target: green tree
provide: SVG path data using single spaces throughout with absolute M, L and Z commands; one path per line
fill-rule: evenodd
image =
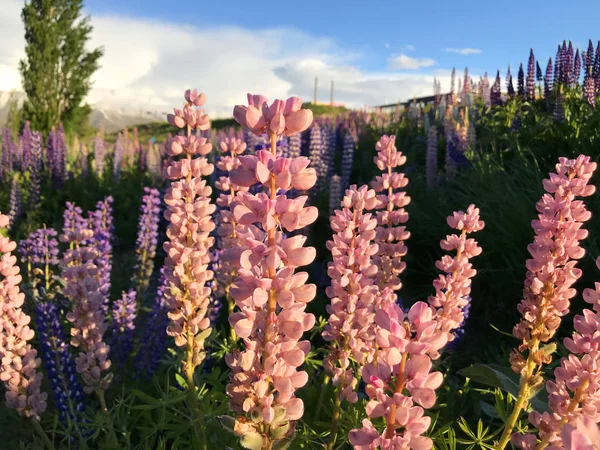
M 22 11 L 22 18 L 25 26 L 26 58 L 20 62 L 20 68 L 24 90 L 27 95 L 23 108 L 23 118 L 31 121 L 32 129 L 41 131 L 46 134 L 61 121 L 67 131 L 77 130 L 86 124 L 92 109 L 83 102 L 91 86 L 90 76 L 98 69 L 103 50 L 99 48 L 89 52 L 85 49 L 86 43 L 89 39 L 92 28 L 88 17 L 81 17 L 82 7 L 82 0 L 32 0 L 26 3 Z

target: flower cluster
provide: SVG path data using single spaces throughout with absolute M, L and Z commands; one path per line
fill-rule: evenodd
M 31 233 L 28 238 L 19 242 L 19 253 L 28 270 L 28 280 L 32 288 L 36 289 L 43 288 L 45 292 L 44 296 L 51 295 L 50 288 L 53 282 L 54 269 L 59 263 L 58 257 L 59 253 L 57 237 L 57 232 L 51 228 L 41 228 Z
M 19 181 L 18 175 L 16 173 L 13 177 L 11 186 L 9 202 L 9 212 L 8 216 L 9 220 L 8 229 L 12 229 L 15 223 L 20 216 L 22 211 L 22 200 L 21 187 Z
M 528 250 L 532 257 L 526 264 L 528 270 L 525 282 L 523 299 L 517 308 L 524 318 L 515 326 L 513 334 L 523 342 L 511 355 L 511 364 L 514 371 L 521 374 L 525 368 L 529 373 L 537 366 L 551 362 L 551 352 L 545 352 L 539 345 L 548 342 L 554 335 L 561 321 L 561 317 L 568 313 L 570 300 L 577 292 L 572 286 L 581 275 L 581 270 L 576 267 L 576 261 L 584 255 L 585 251 L 580 245 L 580 241 L 588 236 L 588 232 L 581 227 L 591 216 L 582 201 L 575 198 L 591 196 L 596 188 L 588 183 L 597 165 L 587 157 L 582 155 L 575 159 L 561 158 L 556 166 L 556 172 L 543 182 L 546 192 L 536 206 L 539 213 L 539 219 L 531 222 L 536 235 L 533 243 L 528 246 Z M 526 350 L 530 350 L 526 362 L 522 354 Z
M 136 291 L 130 289 L 129 291 L 123 292 L 121 298 L 115 302 L 112 306 L 111 341 L 111 357 L 118 365 L 123 366 L 133 349 L 133 341 L 135 328 L 136 310 Z
M 431 126 L 429 130 L 427 141 L 426 166 L 426 180 L 427 186 L 433 186 L 437 183 L 438 161 L 438 150 L 437 131 L 435 126 Z
M 341 166 L 340 170 L 341 182 L 342 190 L 345 190 L 350 184 L 352 174 L 354 157 L 355 147 L 355 141 L 351 133 L 347 131 L 344 135 L 343 144 L 343 150 L 341 160 Z
M 101 293 L 108 301 L 111 283 L 110 280 L 110 275 L 112 268 L 112 243 L 114 231 L 113 208 L 112 209 L 113 200 L 112 196 L 108 196 L 102 201 L 97 202 L 96 209 L 89 213 L 88 222 L 93 232 L 92 236 L 86 243 L 90 244 L 97 252 L 97 257 L 94 264 L 97 266 Z
M 377 193 L 376 216 L 378 225 L 376 231 L 375 241 L 379 248 L 378 254 L 373 256 L 375 265 L 379 268 L 378 275 L 378 284 L 381 290 L 387 287 L 394 291 L 399 290 L 401 286 L 399 275 L 405 270 L 406 264 L 401 258 L 408 253 L 404 241 L 411 236 L 403 224 L 408 221 L 408 215 L 404 207 L 409 204 L 410 198 L 405 192 L 400 190 L 407 186 L 408 180 L 403 173 L 394 172 L 394 169 L 406 163 L 406 157 L 395 148 L 395 136 L 383 135 L 376 144 L 377 156 L 373 159 L 376 165 L 383 173 L 371 182 L 371 186 Z
M 40 391 L 42 373 L 37 371 L 41 363 L 36 351 L 28 342 L 33 338 L 34 332 L 29 326 L 31 318 L 23 312 L 22 308 L 25 297 L 18 287 L 21 280 L 16 256 L 12 254 L 16 247 L 16 243 L 5 236 L 0 236 L 0 348 L 0 380 L 4 384 L 7 407 L 14 409 L 21 415 L 39 421 L 40 415 L 45 411 L 47 394 Z M 6 228 L 9 221 L 8 217 L 0 214 L 0 228 Z
M 302 100 L 293 97 L 285 101 L 275 100 L 270 107 L 264 97 L 248 95 L 250 107 L 235 106 L 234 115 L 239 123 L 258 133 L 269 130 L 272 152 L 261 150 L 254 156 L 241 156 L 239 167 L 230 173 L 231 182 L 246 188 L 258 182 L 264 186 L 265 192 L 260 193 L 238 192 L 232 213 L 237 222 L 247 227 L 248 232 L 241 238 L 237 253 L 238 276 L 230 291 L 239 311 L 229 315 L 229 322 L 243 342 L 245 348 L 225 357 L 232 373 L 227 389 L 232 410 L 238 414 L 234 427 L 234 433 L 254 442 L 253 448 L 262 448 L 264 442 L 267 446 L 294 433 L 293 422 L 302 417 L 304 408 L 303 401 L 295 396 L 295 390 L 307 384 L 308 376 L 305 371 L 298 371 L 310 349 L 310 341 L 301 341 L 303 333 L 311 329 L 315 322 L 315 317 L 305 312 L 307 304 L 316 296 L 316 285 L 306 284 L 309 275 L 305 272 L 294 273 L 296 268 L 310 264 L 316 256 L 315 248 L 304 247 L 306 236 L 298 235 L 284 239 L 282 233 L 298 230 L 316 221 L 318 210 L 313 207 L 305 207 L 307 196 L 290 199 L 284 194 L 278 194 L 278 190 L 287 191 L 292 188 L 302 191 L 311 189 L 316 181 L 315 169 L 308 168 L 309 160 L 303 157 L 292 159 L 277 157 L 275 145 L 279 134 L 291 134 L 307 129 L 312 120 L 312 111 L 300 109 Z
M 136 263 L 134 269 L 134 277 L 133 282 L 138 295 L 141 297 L 148 287 L 154 267 L 154 260 L 158 243 L 158 236 L 161 206 L 160 192 L 157 189 L 145 187 L 140 209 L 141 213 L 138 222 L 138 231 L 136 243 Z
M 204 342 L 211 332 L 210 321 L 206 316 L 209 305 L 211 290 L 208 286 L 213 277 L 213 272 L 207 269 L 212 259 L 209 251 L 215 240 L 209 234 L 216 228 L 211 216 L 215 210 L 215 205 L 210 202 L 211 189 L 201 177 L 210 175 L 214 169 L 213 165 L 208 163 L 207 157 L 213 146 L 205 139 L 191 134 L 192 129 L 206 129 L 209 125 L 209 118 L 203 111 L 195 108 L 204 104 L 205 96 L 189 89 L 185 94 L 186 103 L 183 110 L 175 110 L 175 114 L 168 116 L 169 123 L 180 128 L 187 128 L 186 136 L 179 135 L 172 140 L 168 148 L 168 154 L 174 157 L 184 155 L 181 159 L 172 161 L 167 169 L 167 175 L 171 182 L 165 197 L 166 208 L 165 217 L 169 222 L 167 233 L 168 241 L 163 245 L 167 255 L 164 272 L 168 283 L 165 298 L 171 321 L 167 329 L 167 334 L 174 337 L 176 346 L 185 347 L 186 354 L 183 365 L 189 386 L 193 387 L 193 372 L 205 357 Z
M 330 217 L 334 216 L 334 211 L 339 208 L 342 197 L 341 177 L 338 175 L 333 175 L 330 180 L 329 193 L 329 213 Z
M 447 236 L 440 244 L 445 251 L 456 251 L 456 256 L 444 255 L 436 264 L 436 268 L 445 273 L 435 280 L 433 284 L 436 290 L 436 294 L 428 299 L 429 304 L 436 309 L 436 320 L 440 329 L 447 334 L 447 341 L 452 342 L 455 338 L 453 331 L 460 327 L 465 319 L 464 310 L 470 302 L 471 280 L 477 272 L 472 266 L 470 259 L 481 254 L 481 249 L 473 238 L 468 238 L 469 234 L 482 230 L 484 226 L 484 222 L 480 220 L 479 211 L 474 205 L 470 205 L 466 212 L 454 212 L 447 220 L 449 226 L 461 233 Z
M 94 140 L 94 166 L 97 177 L 101 177 L 104 173 L 106 152 L 106 144 L 99 132 Z
M 377 202 L 375 191 L 364 185 L 357 189 L 354 184 L 347 190 L 342 202 L 342 210 L 335 210 L 335 215 L 330 218 L 332 229 L 334 233 L 332 241 L 328 241 L 327 247 L 331 252 L 333 260 L 328 266 L 328 274 L 331 278 L 331 286 L 327 288 L 326 293 L 331 300 L 327 308 L 329 320 L 323 331 L 323 336 L 326 341 L 331 342 L 331 348 L 323 364 L 342 398 L 354 403 L 358 398 L 355 389 L 357 383 L 350 365 L 351 356 L 362 365 L 370 348 L 369 344 L 373 339 L 372 328 L 375 300 L 378 290 L 375 280 L 378 268 L 373 262 L 373 256 L 378 252 L 378 245 L 373 243 L 376 235 L 377 220 L 365 210 L 371 210 Z
M 349 434 L 349 440 L 356 450 L 389 449 L 431 449 L 433 444 L 430 438 L 423 436 L 431 424 L 431 418 L 424 415 L 424 409 L 431 408 L 436 402 L 435 390 L 442 384 L 443 376 L 440 372 L 431 372 L 432 360 L 439 357 L 439 351 L 446 343 L 446 334 L 440 331 L 432 308 L 423 302 L 416 302 L 405 315 L 399 305 L 391 304 L 384 308 L 376 311 L 375 322 L 378 328 L 376 338 L 380 350 L 376 362 L 366 364 L 363 368 L 362 377 L 366 385 L 366 392 L 370 400 L 367 404 L 366 411 L 369 419 L 363 419 L 363 428 L 352 430 Z M 386 428 L 381 434 L 373 425 L 370 419 L 386 418 Z
M 76 371 L 82 375 L 84 383 L 84 392 L 88 393 L 104 391 L 108 388 L 111 378 L 111 373 L 103 376 L 102 372 L 106 371 L 110 368 L 109 347 L 103 340 L 106 329 L 105 302 L 106 298 L 103 294 L 98 280 L 99 269 L 95 264 L 99 257 L 98 252 L 93 246 L 85 246 L 84 242 L 92 239 L 93 233 L 90 229 L 76 229 L 72 231 L 68 231 L 60 237 L 63 242 L 73 243 L 75 247 L 66 251 L 62 260 L 62 278 L 65 283 L 63 294 L 70 299 L 73 305 L 73 310 L 67 313 L 67 320 L 73 324 L 71 331 L 71 344 L 80 350 L 76 360 Z
M 78 414 L 84 411 L 83 399 L 84 395 L 75 367 L 75 363 L 66 338 L 61 321 L 59 307 L 54 301 L 44 301 L 37 304 L 36 309 L 36 324 L 40 339 L 42 361 L 46 369 L 55 400 L 61 422 L 66 426 L 70 423 L 76 423 L 78 419 Z

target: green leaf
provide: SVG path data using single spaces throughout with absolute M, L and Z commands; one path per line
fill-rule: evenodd
M 188 389 L 188 385 L 186 381 L 181 375 L 177 374 L 175 374 L 175 377 L 177 382 L 180 387 L 184 389 Z

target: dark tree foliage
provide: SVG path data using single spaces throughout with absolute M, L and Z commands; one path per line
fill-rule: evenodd
M 20 62 L 20 69 L 23 85 L 27 98 L 23 106 L 23 116 L 30 120 L 32 129 L 38 130 L 46 134 L 61 122 L 68 131 L 80 129 L 87 121 L 92 108 L 83 102 L 91 86 L 90 78 L 99 67 L 99 60 L 103 54 L 103 50 L 99 48 L 89 52 L 84 49 L 92 31 L 89 17 L 82 17 L 82 0 L 31 0 L 23 6 L 22 15 L 25 29 L 26 51 L 26 58 Z

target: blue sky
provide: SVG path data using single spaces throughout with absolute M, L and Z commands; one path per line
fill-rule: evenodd
M 449 72 L 454 65 L 461 75 L 466 65 L 476 81 L 487 71 L 492 78 L 499 67 L 503 82 L 509 62 L 517 72 L 519 62 L 525 62 L 532 46 L 543 68 L 563 39 L 572 40 L 576 46 L 586 48 L 589 37 L 596 43 L 600 36 L 596 31 L 600 8 L 598 0 L 562 2 L 555 0 L 513 0 L 481 3 L 458 0 L 403 1 L 309 0 L 303 2 L 230 0 L 85 0 L 85 12 L 91 15 L 93 30 L 90 47 L 102 46 L 105 51 L 100 70 L 93 77 L 94 86 L 87 99 L 98 108 L 136 109 L 162 113 L 179 104 L 183 89 L 196 87 L 208 95 L 207 110 L 213 116 L 230 116 L 233 105 L 245 102 L 245 93 L 250 92 L 281 98 L 294 94 L 308 100 L 312 98 L 315 75 L 319 78 L 319 100 L 328 100 L 330 80 L 335 81 L 335 100 L 351 107 L 364 107 L 409 100 L 414 96 L 431 95 L 434 76 L 441 81 L 443 90 L 449 89 Z M 23 31 L 20 16 L 23 0 L 0 0 L 3 13 L 0 18 L 0 91 L 20 88 L 18 62 L 24 53 Z

